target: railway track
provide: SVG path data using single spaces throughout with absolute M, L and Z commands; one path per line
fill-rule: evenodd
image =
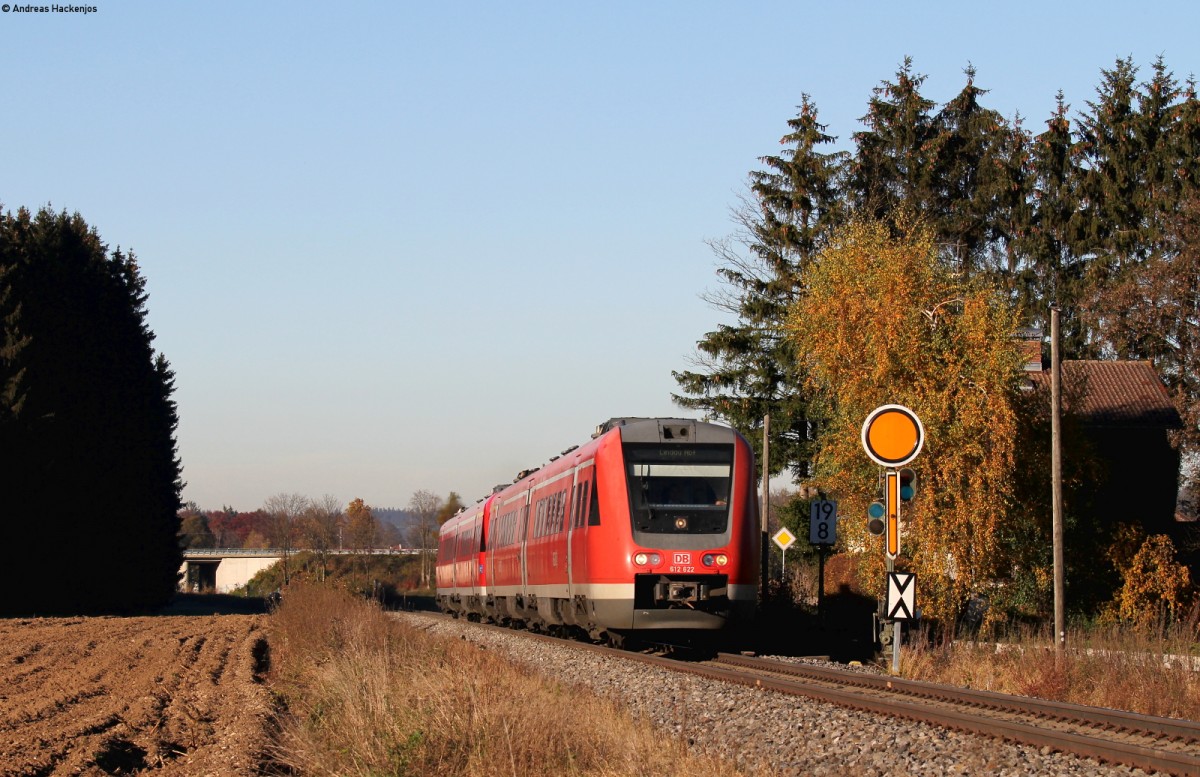
M 722 653 L 708 660 L 683 660 L 659 654 L 634 652 L 526 632 L 529 637 L 700 676 L 784 694 L 802 696 L 866 712 L 931 724 L 960 731 L 1162 773 L 1200 777 L 1200 723 L 963 688 L 765 658 Z
M 1004 694 L 739 655 L 720 654 L 713 661 L 677 667 L 682 671 L 693 671 L 711 677 L 790 694 L 802 695 L 869 712 L 899 717 L 1130 766 L 1177 775 L 1200 775 L 1200 723 Z

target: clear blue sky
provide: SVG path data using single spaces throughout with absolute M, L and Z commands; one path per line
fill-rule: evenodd
M 1194 3 L 1073 3 L 365 2 L 90 0 L 91 14 L 0 12 L 0 54 L 5 116 L 0 132 L 0 201 L 6 209 L 47 205 L 81 213 L 110 245 L 134 249 L 148 281 L 150 323 L 176 374 L 186 498 L 208 508 L 254 509 L 279 491 L 403 507 L 418 488 L 473 499 L 588 435 L 611 415 L 674 415 L 672 369 L 687 368 L 697 340 L 724 319 L 699 297 L 716 287 L 715 258 L 704 241 L 733 232 L 730 215 L 761 155 L 774 153 L 804 92 L 847 148 L 873 89 L 911 55 L 928 97 L 943 103 L 961 89 L 969 62 L 990 106 L 1040 131 L 1060 88 L 1077 114 L 1117 57 L 1132 56 L 1145 75 L 1159 53 L 1180 80 L 1200 72 L 1200 6 Z

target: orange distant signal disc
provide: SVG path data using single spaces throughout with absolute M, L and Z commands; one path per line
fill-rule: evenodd
M 862 440 L 864 448 L 871 459 L 883 467 L 899 467 L 914 460 L 924 445 L 924 427 L 914 412 L 902 405 L 886 405 L 877 408 L 869 414 L 862 428 Z

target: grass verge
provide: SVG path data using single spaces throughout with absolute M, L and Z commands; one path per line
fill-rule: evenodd
M 1196 624 L 1192 622 L 1154 630 L 1140 630 L 1116 627 L 1071 630 L 1062 657 L 1056 655 L 1050 630 L 1024 629 L 1004 643 L 959 642 L 936 645 L 922 642 L 902 648 L 901 667 L 904 677 L 967 687 L 1183 719 L 1200 720 L 1200 657 L 1197 653 Z
M 620 777 L 648 774 L 729 777 L 746 773 L 725 762 L 688 753 L 685 744 L 634 718 L 621 706 L 579 688 L 566 686 L 515 665 L 472 644 L 432 636 L 391 618 L 371 603 L 330 588 L 313 585 L 291 588 L 271 620 L 272 684 L 282 710 L 273 757 L 280 768 L 306 775 L 459 775 L 484 777 L 557 774 Z

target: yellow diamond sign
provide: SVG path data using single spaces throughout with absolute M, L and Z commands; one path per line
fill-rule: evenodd
M 786 528 L 782 528 L 772 536 L 774 541 L 782 550 L 785 550 L 796 541 L 796 537 Z

